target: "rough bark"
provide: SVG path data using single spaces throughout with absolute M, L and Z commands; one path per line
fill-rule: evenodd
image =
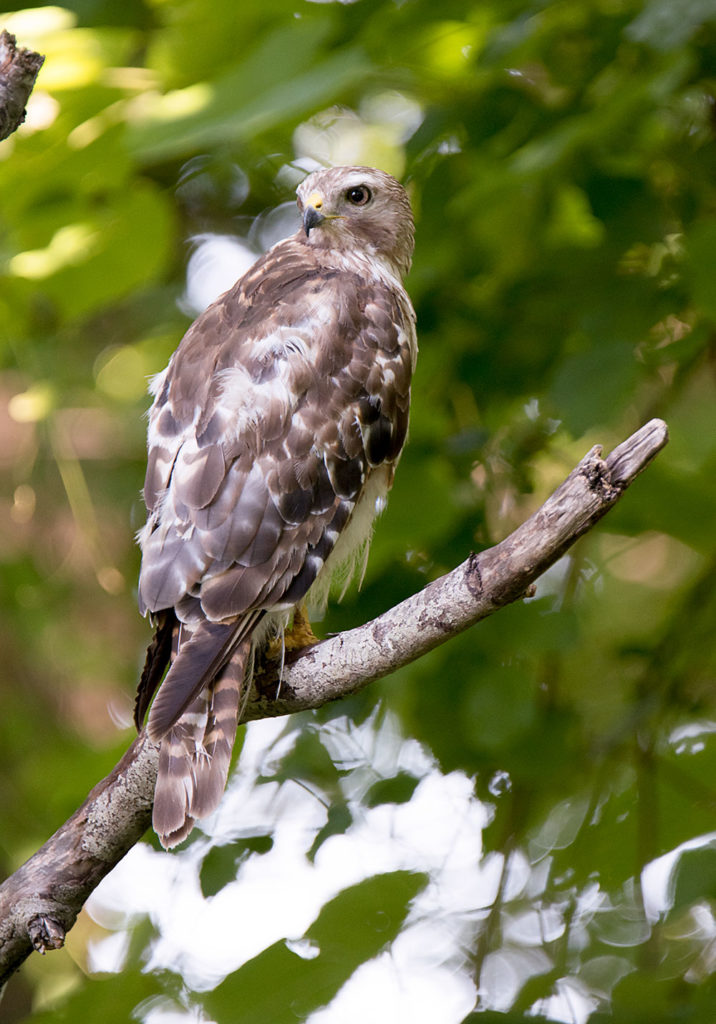
M 25 121 L 26 105 L 35 83 L 38 74 L 45 60 L 44 56 L 24 48 L 18 49 L 16 45 L 16 37 L 2 29 L 0 33 L 0 141 L 4 140 L 15 131 Z
M 478 554 L 472 554 L 460 566 L 368 624 L 334 637 L 301 652 L 283 668 L 279 695 L 276 675 L 268 671 L 260 675 L 245 709 L 244 721 L 272 717 L 316 707 L 349 694 L 407 664 L 501 608 L 525 595 L 540 575 L 605 514 L 668 441 L 667 427 L 661 420 L 652 420 L 602 460 L 600 447 L 593 448 L 538 511 L 501 543 Z M 149 828 L 157 765 L 157 749 L 142 732 L 110 774 L 93 789 L 79 809 L 34 856 L 0 886 L 0 984 L 4 983 L 34 948 L 41 952 L 61 946 L 90 892 Z

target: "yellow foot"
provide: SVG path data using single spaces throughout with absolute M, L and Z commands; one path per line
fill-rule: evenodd
M 284 639 L 285 647 L 286 651 L 292 651 L 299 650 L 307 646 L 313 645 L 319 642 L 319 638 L 313 632 L 308 616 L 305 605 L 299 605 L 294 612 L 293 622 L 290 630 L 286 632 Z
M 319 638 L 314 634 L 304 605 L 300 605 L 295 610 L 291 627 L 285 631 L 283 637 L 279 636 L 270 641 L 266 648 L 265 654 L 268 660 L 277 660 L 281 658 L 282 653 L 293 652 L 315 644 L 319 642 Z

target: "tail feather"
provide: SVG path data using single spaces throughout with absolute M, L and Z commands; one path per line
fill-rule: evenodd
M 171 730 L 204 687 L 218 672 L 231 649 L 237 629 L 236 625 L 229 625 L 207 622 L 202 622 L 191 634 L 188 640 L 180 644 L 178 652 L 162 684 L 151 708 L 147 724 L 147 732 L 150 739 L 156 742 Z
M 196 819 L 208 815 L 218 806 L 226 783 L 238 721 L 242 683 L 251 654 L 251 637 L 256 625 L 264 613 L 258 610 L 233 623 L 225 624 L 202 621 L 196 627 L 185 625 L 170 632 L 176 642 L 173 660 L 150 710 L 146 730 L 150 739 L 160 743 L 159 767 L 154 799 L 153 826 L 165 848 L 173 847 L 188 835 Z M 148 701 L 149 683 L 142 692 L 141 702 Z
M 227 664 L 213 682 L 203 689 L 161 740 L 158 775 L 155 791 L 153 825 L 163 846 L 168 849 L 178 844 L 191 832 L 196 819 L 205 817 L 216 809 L 224 792 L 237 728 L 241 688 L 251 648 L 251 636 L 243 639 L 232 653 Z
M 147 649 L 145 662 L 137 690 L 134 713 L 134 719 L 137 731 L 141 730 L 143 720 L 153 697 L 159 686 L 166 667 L 170 661 L 173 642 L 178 625 L 175 613 L 170 609 L 157 613 L 155 634 Z
M 225 788 L 238 724 L 239 706 L 245 672 L 252 641 L 247 637 L 235 650 L 225 668 L 213 684 L 203 745 L 203 754 L 198 759 L 195 766 L 195 782 L 190 811 L 193 818 L 199 819 L 213 812 L 219 804 Z
M 199 694 L 179 720 L 162 739 L 160 747 L 158 771 L 153 810 L 153 826 L 163 846 L 169 848 L 177 844 L 191 831 L 194 821 L 190 811 L 194 788 L 194 763 L 198 753 L 201 749 L 208 719 L 209 693 L 207 688 Z
M 147 734 L 152 741 L 159 742 L 180 718 L 196 697 L 221 671 L 234 649 L 245 637 L 249 636 L 264 613 L 258 610 L 234 623 L 227 624 L 204 621 L 191 630 L 188 640 L 180 641 L 178 651 L 152 705 L 147 724 Z

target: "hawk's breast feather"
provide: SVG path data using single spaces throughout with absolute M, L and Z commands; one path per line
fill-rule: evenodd
M 249 276 L 218 300 L 190 329 L 167 369 L 153 384 L 157 396 L 150 414 L 149 455 L 145 494 L 151 517 L 141 536 L 144 556 L 140 589 L 142 607 L 154 611 L 181 604 L 186 594 L 198 598 L 207 617 L 221 622 L 258 606 L 280 607 L 318 576 L 372 469 L 396 462 L 407 434 L 410 382 L 416 351 L 412 309 L 399 281 L 378 261 L 342 256 L 340 271 L 321 275 L 314 266 L 299 272 L 289 239 L 268 253 Z M 366 542 L 378 499 L 383 498 L 393 478 L 390 471 L 372 486 L 373 499 L 361 501 L 361 529 L 351 529 L 333 566 Z M 279 305 L 262 303 L 271 280 L 277 289 L 282 272 L 288 286 Z M 304 550 L 307 564 L 296 573 L 295 549 Z

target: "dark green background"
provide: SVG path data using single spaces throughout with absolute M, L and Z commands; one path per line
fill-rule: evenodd
M 434 755 L 443 771 L 464 771 L 494 811 L 484 848 L 549 864 L 542 890 L 503 897 L 474 927 L 462 965 L 478 981 L 488 955 L 510 950 L 509 921 L 549 906 L 566 922 L 560 937 L 540 944 L 549 967 L 526 982 L 509 1012 L 474 1019 L 516 1023 L 570 979 L 594 1000 L 593 1022 L 713 1024 L 716 1008 L 712 985 L 716 851 L 708 844 L 679 858 L 667 914 L 648 925 L 638 878 L 644 865 L 687 840 L 713 832 L 716 815 L 714 687 L 716 200 L 716 6 L 712 0 L 435 1 L 330 3 L 217 0 L 79 0 L 64 12 L 39 8 L 9 22 L 21 42 L 47 52 L 28 126 L 0 148 L 0 579 L 0 868 L 8 874 L 66 818 L 129 742 L 128 713 L 147 634 L 134 602 L 144 456 L 145 377 L 160 370 L 190 321 L 179 306 L 192 235 L 210 231 L 246 236 L 255 218 L 292 196 L 279 168 L 311 152 L 384 166 L 410 182 L 417 219 L 417 249 L 409 286 L 418 313 L 421 353 L 414 391 L 411 434 L 388 511 L 379 524 L 364 588 L 331 612 L 322 628 L 330 632 L 365 621 L 508 532 L 532 511 L 594 442 L 611 447 L 655 414 L 668 420 L 672 443 L 608 518 L 583 540 L 538 599 L 509 609 L 352 701 L 305 718 L 300 740 L 275 774 L 319 789 L 329 808 L 323 838 L 350 829 L 357 806 L 344 798 L 348 768 L 334 768 L 314 725 L 346 712 L 359 722 L 377 708 Z M 280 942 L 208 994 L 181 990 L 185 1004 L 206 1008 L 207 1019 L 278 1022 L 327 1003 L 356 966 L 390 943 L 424 877 L 402 873 L 371 878 L 327 903 L 311 929 L 322 955 L 295 965 Z M 177 978 L 139 973 L 151 928 L 138 927 L 125 971 L 110 979 L 87 977 L 80 969 L 92 923 L 84 918 L 69 951 L 30 962 L 6 994 L 3 1019 L 69 1020 L 127 1021 L 148 996 L 180 991 Z M 582 897 L 597 884 L 613 911 L 641 924 L 645 940 L 621 946 L 598 915 L 584 916 Z M 219 892 L 241 856 L 263 857 L 262 844 L 213 849 L 205 868 L 207 892 Z M 364 797 L 364 807 L 411 800 L 415 778 L 384 778 Z M 390 120 L 394 92 L 421 112 L 411 131 Z M 497 771 L 509 773 L 510 787 L 488 786 Z M 382 906 L 391 924 L 374 924 Z

